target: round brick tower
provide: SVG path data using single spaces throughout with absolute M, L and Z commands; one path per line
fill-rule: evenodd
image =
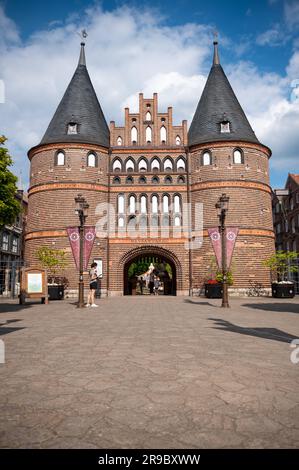
M 269 270 L 263 266 L 262 260 L 274 253 L 274 238 L 271 205 L 271 189 L 269 183 L 269 167 L 268 162 L 271 155 L 270 149 L 259 142 L 244 113 L 219 62 L 218 45 L 215 40 L 213 64 L 203 92 L 191 124 L 188 136 L 190 189 L 193 212 L 193 230 L 197 202 L 203 204 L 203 247 L 191 251 L 191 255 L 193 287 L 202 287 L 209 274 L 213 251 L 207 229 L 219 226 L 215 205 L 222 193 L 226 193 L 230 199 L 226 225 L 240 228 L 236 244 L 231 268 L 234 279 L 233 288 L 235 292 L 245 293 L 252 282 L 261 284 L 267 290 L 270 286 Z
M 76 290 L 78 285 L 77 271 L 73 259 L 65 227 L 72 226 L 79 226 L 78 217 L 75 213 L 75 203 L 74 198 L 80 193 L 85 197 L 89 205 L 89 213 L 86 224 L 95 225 L 98 217 L 96 213 L 96 206 L 101 203 L 108 203 L 108 169 L 109 129 L 89 76 L 85 60 L 84 44 L 82 42 L 78 66 L 40 144 L 32 148 L 28 153 L 30 164 L 30 178 L 28 220 L 26 239 L 26 261 L 32 265 L 38 265 L 37 256 L 37 249 L 43 246 L 66 250 L 67 255 L 67 277 L 69 285 L 69 293 Z M 103 259 L 103 272 L 107 272 L 107 240 L 96 238 L 91 259 L 94 255 Z M 106 276 L 103 276 L 102 291 L 106 289 Z

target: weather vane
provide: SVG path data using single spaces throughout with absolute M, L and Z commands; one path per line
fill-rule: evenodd
M 76 33 L 80 36 L 81 40 L 85 40 L 86 39 L 88 35 L 86 29 L 82 29 L 80 33 L 78 32 Z

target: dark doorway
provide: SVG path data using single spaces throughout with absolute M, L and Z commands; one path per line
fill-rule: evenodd
M 146 255 L 139 255 L 133 258 L 124 265 L 124 295 L 176 295 L 176 268 L 174 262 L 169 258 L 164 256 L 152 254 Z

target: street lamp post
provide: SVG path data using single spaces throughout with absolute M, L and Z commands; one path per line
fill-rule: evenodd
M 221 237 L 221 243 L 222 265 L 223 288 L 222 299 L 222 303 L 221 307 L 225 308 L 229 308 L 228 295 L 227 270 L 227 257 L 226 234 L 225 223 L 226 215 L 228 210 L 229 198 L 226 194 L 222 194 L 217 202 L 215 206 L 217 210 L 217 214 L 219 218 L 220 226 L 219 226 Z
M 80 244 L 79 259 L 79 286 L 78 299 L 78 303 L 77 307 L 80 308 L 84 307 L 84 293 L 83 270 L 83 265 L 84 259 L 83 261 L 84 249 L 84 227 L 86 219 L 88 215 L 88 211 L 89 205 L 81 194 L 77 194 L 79 195 L 75 199 L 76 206 L 75 213 L 78 215 L 80 224 L 79 227 Z

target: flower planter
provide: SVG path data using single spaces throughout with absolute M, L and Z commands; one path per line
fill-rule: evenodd
M 64 285 L 48 285 L 48 296 L 49 300 L 62 300 L 64 297 Z
M 272 283 L 272 297 L 279 298 L 293 298 L 295 295 L 295 287 L 294 283 L 289 282 L 291 283 Z
M 205 284 L 205 296 L 208 298 L 222 298 L 222 294 L 223 290 L 222 285 L 221 283 L 216 283 L 214 284 Z

